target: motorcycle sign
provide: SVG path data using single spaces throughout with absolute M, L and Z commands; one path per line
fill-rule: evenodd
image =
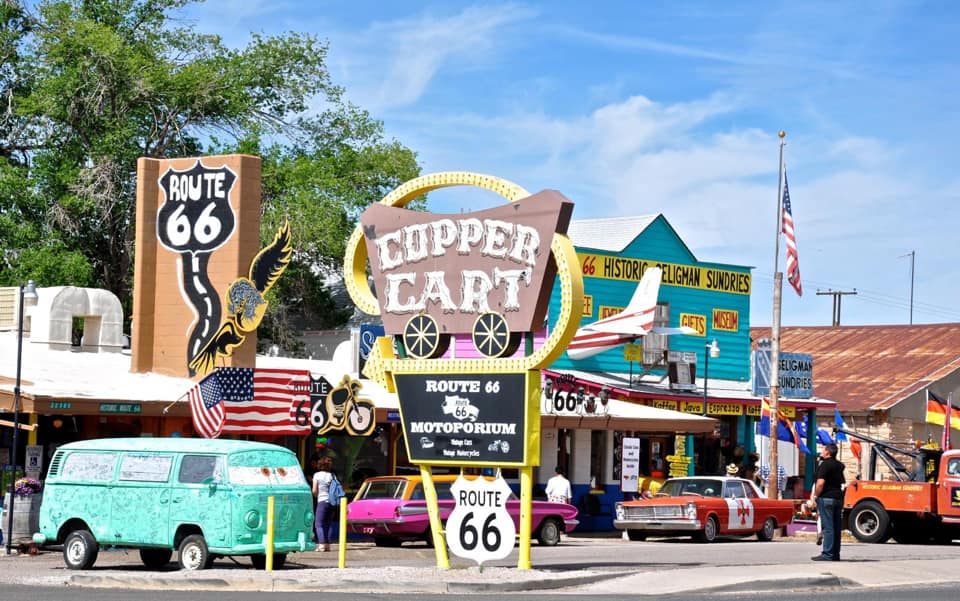
M 480 565 L 487 561 L 506 558 L 513 549 L 516 535 L 516 527 L 506 508 L 506 504 L 511 495 L 511 490 L 503 478 L 498 475 L 496 479 L 490 480 L 483 477 L 468 480 L 461 474 L 451 487 L 456 504 L 448 518 L 446 527 L 447 545 L 456 556 L 474 560 Z

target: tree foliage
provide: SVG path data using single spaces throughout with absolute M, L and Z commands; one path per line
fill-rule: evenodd
M 293 348 L 292 324 L 331 328 L 342 323 L 348 313 L 333 304 L 323 280 L 342 260 L 344 245 L 361 209 L 419 172 L 414 153 L 392 140 L 385 140 L 380 122 L 343 99 L 343 90 L 332 82 L 326 67 L 327 45 L 312 35 L 292 33 L 274 37 L 255 34 L 244 48 L 226 48 L 218 37 L 181 26 L 174 17 L 189 0 L 48 0 L 31 5 L 15 0 L 0 0 L 0 95 L 0 283 L 15 284 L 29 277 L 41 285 L 81 285 L 108 288 L 131 308 L 137 158 L 166 158 L 215 153 L 244 152 L 263 156 L 263 240 L 271 239 L 282 219 L 289 218 L 294 230 L 296 255 L 288 276 L 281 277 L 264 335 Z

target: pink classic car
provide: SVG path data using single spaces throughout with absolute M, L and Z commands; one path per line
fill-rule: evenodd
M 419 476 L 398 475 L 370 478 L 364 482 L 353 501 L 348 504 L 347 519 L 350 532 L 373 537 L 376 546 L 398 546 L 404 541 L 425 541 L 429 546 L 432 541 L 422 482 Z M 541 545 L 552 546 L 559 543 L 561 533 L 571 531 L 579 522 L 575 519 L 578 511 L 574 505 L 534 500 L 532 510 L 532 535 Z M 456 479 L 457 475 L 438 475 L 433 477 L 440 504 L 441 519 L 445 520 L 455 506 L 450 487 Z M 507 509 L 519 530 L 519 499 L 512 495 L 507 502 Z

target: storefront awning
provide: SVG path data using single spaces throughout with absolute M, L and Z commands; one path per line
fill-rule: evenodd
M 543 428 L 585 429 L 592 430 L 626 430 L 653 433 L 706 433 L 713 432 L 716 423 L 715 419 L 699 416 L 611 399 L 608 403 L 605 413 L 579 415 L 546 413 L 542 415 L 541 424 Z

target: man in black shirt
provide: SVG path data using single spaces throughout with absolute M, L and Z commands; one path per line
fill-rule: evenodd
M 843 507 L 844 464 L 836 460 L 838 449 L 836 445 L 831 443 L 824 446 L 822 455 L 823 459 L 817 467 L 815 474 L 815 485 L 810 499 L 807 503 L 808 507 L 815 504 L 821 522 L 823 537 L 823 545 L 821 554 L 813 557 L 814 561 L 840 561 L 841 533 L 841 522 Z

